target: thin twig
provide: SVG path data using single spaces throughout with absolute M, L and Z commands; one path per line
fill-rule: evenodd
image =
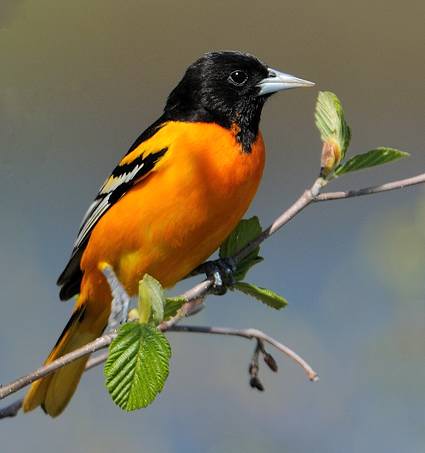
M 260 340 L 271 345 L 290 358 L 297 364 L 302 367 L 310 381 L 318 381 L 318 376 L 317 374 L 308 363 L 292 350 L 288 347 L 261 331 L 253 328 L 245 329 L 239 329 L 218 327 L 200 326 L 176 325 L 170 330 L 176 332 L 182 331 L 183 332 L 202 333 L 222 335 L 236 336 L 249 339 L 255 339 Z
M 335 200 L 373 194 L 387 191 L 400 189 L 414 185 L 425 183 L 425 173 L 416 176 L 388 183 L 382 185 L 344 192 L 329 192 L 320 194 L 320 190 L 328 183 L 322 178 L 318 178 L 311 187 L 304 192 L 301 196 L 255 239 L 250 242 L 236 254 L 233 258 L 237 263 L 247 256 L 263 242 L 275 233 L 290 221 L 311 203 L 315 202 Z M 196 298 L 204 297 L 212 285 L 212 280 L 208 279 L 193 288 L 187 294 L 193 299 L 190 303 L 183 306 L 183 311 L 186 316 L 190 314 L 204 301 Z M 174 325 L 179 319 L 173 319 L 167 322 L 167 326 Z
M 255 239 L 249 243 L 234 257 L 235 261 L 239 261 L 245 257 L 264 241 L 285 225 L 310 204 L 315 202 L 335 200 L 373 194 L 402 188 L 418 184 L 425 183 L 425 173 L 413 177 L 363 189 L 341 192 L 331 192 L 319 194 L 320 190 L 327 182 L 319 177 L 310 189 L 306 190 L 301 196 L 290 208 L 285 211 L 267 228 Z M 77 359 L 92 353 L 109 345 L 116 334 L 110 333 L 70 353 L 63 356 L 51 363 L 38 369 L 34 372 L 20 378 L 4 386 L 0 386 L 0 399 L 4 398 L 26 386 Z M 187 301 L 179 311 L 178 315 L 159 326 L 161 330 L 183 330 L 189 326 L 174 326 L 183 317 L 189 315 L 199 309 L 212 284 L 212 280 L 207 279 L 192 288 L 183 295 Z M 214 334 L 234 335 L 249 338 L 259 338 L 275 347 L 290 357 L 297 363 L 304 368 L 310 379 L 315 380 L 318 376 L 304 360 L 288 348 L 262 332 L 255 329 L 250 329 L 243 331 L 238 331 L 234 329 L 227 329 L 227 332 L 207 332 Z M 12 409 L 20 406 L 20 402 L 18 401 L 0 411 L 0 418 L 14 415 Z M 88 363 L 91 367 L 104 361 L 97 357 Z
M 187 302 L 183 305 L 176 316 L 165 322 L 161 324 L 161 328 L 165 330 L 169 328 L 175 324 L 181 319 L 185 317 L 190 316 L 200 310 L 205 298 L 208 294 L 209 290 L 214 282 L 210 279 L 206 279 L 199 283 L 184 293 L 182 296 Z
M 104 348 L 108 347 L 112 340 L 116 337 L 116 333 L 112 332 L 104 335 L 80 348 L 65 355 L 39 368 L 33 372 L 14 381 L 4 386 L 0 387 L 0 400 L 5 398 L 11 394 L 29 385 L 33 382 L 50 374 L 68 364 L 85 356 Z M 174 325 L 167 327 L 160 327 L 161 331 L 188 332 L 212 334 L 237 336 L 250 339 L 255 338 L 260 339 L 272 345 L 285 354 L 301 366 L 307 374 L 310 380 L 315 380 L 316 374 L 306 362 L 293 351 L 276 340 L 260 331 L 255 329 L 249 329 L 241 330 L 229 328 L 193 326 L 185 326 Z M 94 358 L 87 365 L 87 369 L 91 368 L 103 362 L 106 355 Z
M 319 193 L 322 187 L 326 186 L 327 181 L 322 178 L 318 178 L 310 188 L 305 191 L 302 195 L 269 226 L 264 230 L 263 230 L 261 234 L 251 241 L 244 247 L 233 257 L 237 263 L 247 256 L 259 246 L 263 242 L 279 230 L 311 203 L 312 203 Z
M 23 403 L 23 398 L 20 399 L 3 408 L 0 408 L 0 419 L 15 417 L 17 415 L 21 408 Z
M 116 336 L 116 332 L 110 332 L 83 346 L 75 350 L 70 353 L 66 354 L 52 362 L 39 368 L 30 374 L 23 376 L 8 384 L 0 387 L 0 400 L 21 389 L 35 381 L 52 373 L 58 369 L 80 358 L 104 348 L 108 346 Z M 182 317 L 188 315 L 191 310 L 198 309 L 198 305 L 202 303 L 202 295 L 207 292 L 209 280 L 199 283 L 183 295 L 188 302 L 182 308 L 178 317 L 173 318 L 158 327 L 163 331 L 168 330 Z
M 22 406 L 23 402 L 23 398 L 20 399 L 5 407 L 0 409 L 0 419 L 16 416 L 20 410 Z M 86 364 L 85 371 L 87 371 L 101 364 L 106 361 L 108 354 L 108 350 L 90 358 Z
M 50 374 L 60 368 L 84 356 L 106 347 L 109 345 L 116 334 L 110 333 L 102 336 L 80 348 L 68 353 L 48 364 L 41 367 L 29 374 L 19 378 L 11 383 L 0 387 L 0 400 L 25 387 L 35 381 Z
M 90 358 L 87 362 L 85 369 L 85 371 L 87 371 L 105 362 L 108 356 L 109 351 L 105 351 L 95 356 Z
M 315 202 L 337 200 L 356 197 L 375 194 L 404 188 L 420 184 L 425 182 L 425 173 L 416 176 L 384 184 L 361 189 L 357 190 L 343 191 L 337 192 L 327 192 L 317 195 L 314 199 Z
M 321 188 L 328 183 L 322 178 L 318 178 L 311 187 L 304 192 L 296 201 L 275 220 L 272 224 L 260 233 L 261 234 L 251 241 L 234 256 L 232 257 L 236 264 L 247 256 L 253 251 L 264 241 L 270 237 L 302 211 L 306 207 L 313 202 L 319 193 Z M 198 310 L 213 283 L 212 279 L 207 279 L 194 287 L 182 296 L 188 298 L 188 302 L 184 305 L 179 313 L 176 317 L 169 320 L 163 325 L 169 327 L 175 324 L 183 316 L 189 316 Z
M 311 381 L 317 381 L 318 377 L 316 373 L 307 362 L 288 347 L 261 331 L 256 329 L 237 329 L 220 327 L 200 326 L 178 325 L 174 325 L 167 328 L 160 329 L 172 332 L 184 332 L 232 336 L 236 336 L 248 339 L 255 339 L 268 343 L 289 357 L 296 363 L 301 366 Z M 116 336 L 116 333 L 110 333 L 101 337 L 79 349 L 65 355 L 29 374 L 7 385 L 0 388 L 0 400 L 15 392 L 29 385 L 33 382 L 52 373 L 56 370 L 78 359 L 108 346 Z M 22 399 L 21 399 L 4 408 L 0 409 L 0 419 L 15 416 L 22 406 Z M 85 370 L 86 371 L 102 363 L 107 359 L 108 353 L 106 352 L 92 358 L 88 361 Z

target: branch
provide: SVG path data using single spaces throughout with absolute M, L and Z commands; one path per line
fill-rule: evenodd
M 270 237 L 290 221 L 304 209 L 313 202 L 328 201 L 374 194 L 387 191 L 400 189 L 418 184 L 425 183 L 425 173 L 416 176 L 388 183 L 382 185 L 344 192 L 331 192 L 320 194 L 320 190 L 327 185 L 328 182 L 322 178 L 318 178 L 309 189 L 306 190 L 301 196 L 255 239 L 251 241 L 233 257 L 235 263 L 239 262 L 253 251 L 264 241 Z M 181 314 L 187 316 L 198 310 L 213 283 L 211 279 L 205 279 L 182 296 L 190 298 L 189 302 L 183 306 Z M 175 324 L 181 317 L 179 313 L 179 316 L 168 321 L 165 325 L 170 326 Z
M 255 329 L 237 329 L 220 327 L 175 325 L 173 326 L 160 328 L 161 331 L 184 332 L 236 336 L 248 339 L 256 339 L 268 343 L 287 356 L 300 366 L 301 366 L 310 380 L 314 382 L 318 380 L 318 375 L 306 361 L 288 347 L 259 330 Z M 21 389 L 29 385 L 34 381 L 53 373 L 56 370 L 76 360 L 108 346 L 113 340 L 118 335 L 114 332 L 102 336 L 90 343 L 72 352 L 65 355 L 27 375 L 18 379 L 7 385 L 0 388 L 0 400 Z M 0 419 L 10 417 L 14 417 L 18 413 L 22 406 L 23 399 L 19 399 L 10 405 L 0 409 Z M 89 360 L 86 365 L 85 371 L 86 371 L 106 361 L 109 352 L 105 352 Z
M 116 336 L 116 333 L 108 333 L 87 344 L 84 346 L 64 355 L 50 363 L 39 368 L 33 372 L 18 379 L 6 385 L 0 387 L 0 400 L 5 398 L 11 394 L 27 386 L 35 381 L 48 375 L 70 363 L 78 359 L 108 346 Z
M 61 357 L 50 363 L 39 368 L 30 374 L 23 376 L 4 386 L 0 385 L 0 400 L 1 400 L 29 385 L 33 382 L 48 375 L 70 363 L 84 356 L 95 352 L 108 346 L 116 336 L 116 332 L 110 332 L 89 343 Z M 187 301 L 181 309 L 179 315 L 161 324 L 158 328 L 162 331 L 170 330 L 178 320 L 185 316 L 188 316 L 198 310 L 212 282 L 208 280 L 205 280 L 184 293 L 183 296 Z M 91 368 L 103 362 L 98 356 L 87 362 L 86 370 Z M 10 406 L 0 410 L 0 419 L 9 416 L 8 409 L 16 403 Z M 20 405 L 17 409 L 19 411 Z
M 336 192 L 330 192 L 319 194 L 314 198 L 314 202 L 337 200 L 356 197 L 375 194 L 404 188 L 423 183 L 425 183 L 425 172 L 416 176 L 384 184 L 361 189 L 355 190 Z
M 23 402 L 23 398 L 20 399 L 5 407 L 0 409 L 0 419 L 11 417 L 15 417 L 21 409 Z M 108 355 L 108 351 L 106 351 L 94 357 L 91 357 L 86 364 L 85 371 L 87 371 L 93 368 L 106 361 Z M 0 388 L 1 390 L 1 385 Z
M 324 178 L 318 178 L 311 187 L 304 192 L 301 196 L 268 227 L 258 236 L 239 251 L 233 258 L 237 262 L 248 256 L 253 251 L 264 241 L 274 234 L 298 214 L 306 207 L 315 200 L 321 189 L 323 187 L 328 183 Z
M 5 407 L 0 409 L 0 419 L 7 418 L 15 417 L 17 415 L 21 408 L 23 403 L 23 398 L 20 399 Z
M 253 328 L 245 329 L 239 329 L 218 327 L 200 326 L 176 325 L 171 328 L 170 331 L 177 332 L 183 332 L 202 333 L 220 335 L 236 336 L 248 339 L 257 339 L 269 344 L 290 358 L 304 370 L 309 380 L 315 382 L 319 380 L 317 373 L 312 368 L 308 363 L 292 350 L 288 347 L 261 331 Z
M 260 245 L 264 241 L 274 234 L 298 214 L 306 207 L 313 202 L 320 191 L 328 182 L 322 178 L 318 178 L 309 189 L 308 189 L 286 210 L 268 227 L 258 236 L 241 249 L 235 256 L 231 257 L 236 264 L 246 257 Z M 189 316 L 197 311 L 208 293 L 213 284 L 213 279 L 206 279 L 188 291 L 183 295 L 188 301 L 182 308 L 177 316 L 162 324 L 164 326 L 169 327 L 173 325 L 177 322 L 184 316 Z
M 425 183 L 425 174 L 421 174 L 414 177 L 388 183 L 382 185 L 344 192 L 331 192 L 320 194 L 320 189 L 328 183 L 325 179 L 318 178 L 310 188 L 304 192 L 292 206 L 285 211 L 267 228 L 261 234 L 242 249 L 233 257 L 236 262 L 241 260 L 254 250 L 259 245 L 275 233 L 302 211 L 306 207 L 314 202 L 335 200 L 378 193 L 402 188 L 418 184 Z M 77 359 L 108 346 L 116 335 L 115 333 L 110 333 L 64 356 L 45 366 L 4 386 L 0 386 L 0 400 L 60 368 Z M 179 311 L 178 315 L 163 323 L 159 327 L 161 331 L 172 330 L 176 331 L 188 329 L 188 326 L 174 326 L 180 319 L 197 311 L 207 295 L 213 283 L 211 279 L 205 279 L 182 295 L 187 301 Z M 252 329 L 241 331 L 233 329 L 227 329 L 227 333 L 221 332 L 202 332 L 204 333 L 221 334 L 239 336 L 247 338 L 259 338 L 269 343 L 290 357 L 305 369 L 311 380 L 315 378 L 315 372 L 298 356 L 291 350 L 275 340 L 259 331 Z M 13 409 L 19 410 L 20 406 L 18 401 L 0 411 L 0 418 L 9 416 L 13 416 Z M 88 367 L 93 367 L 104 360 L 95 358 L 88 362 Z M 191 329 L 206 329 L 202 327 L 196 328 L 192 326 Z M 265 336 L 257 337 L 254 333 Z

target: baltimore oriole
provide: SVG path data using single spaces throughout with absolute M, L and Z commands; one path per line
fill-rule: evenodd
M 147 272 L 159 280 L 164 287 L 172 287 L 210 256 L 230 233 L 244 214 L 256 192 L 262 175 L 265 157 L 264 143 L 259 127 L 260 115 L 266 99 L 273 93 L 290 88 L 312 86 L 311 82 L 271 69 L 252 55 L 226 51 L 207 53 L 190 66 L 179 83 L 169 96 L 163 114 L 140 135 L 107 179 L 84 217 L 69 262 L 58 279 L 61 300 L 66 300 L 79 294 L 72 316 L 47 359 L 47 363 L 97 338 L 106 327 L 112 299 L 109 287 L 99 268 L 101 262 L 109 263 L 130 295 L 136 295 L 139 280 Z M 23 408 L 28 411 L 40 406 L 51 416 L 58 416 L 67 405 L 77 386 L 86 364 L 87 356 L 32 384 L 24 399 Z

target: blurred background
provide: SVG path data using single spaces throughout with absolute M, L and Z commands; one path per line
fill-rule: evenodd
M 288 91 L 277 95 L 266 105 L 261 126 L 268 146 L 268 161 L 262 186 L 250 210 L 267 224 L 293 202 L 318 173 L 321 145 L 312 120 L 317 90 L 332 89 L 341 98 L 353 133 L 351 155 L 383 144 L 412 152 L 409 160 L 347 176 L 332 184 L 331 189 L 358 188 L 424 172 L 424 1 L 346 1 L 295 2 L 272 0 L 266 2 L 169 0 L 116 2 L 111 0 L 59 2 L 52 0 L 0 0 L 0 277 L 1 299 L 0 338 L 0 382 L 5 383 L 39 366 L 67 321 L 73 303 L 60 304 L 55 281 L 68 258 L 80 220 L 101 183 L 140 132 L 159 116 L 166 97 L 191 62 L 207 50 L 234 49 L 252 52 L 273 67 L 316 82 L 317 89 Z M 320 383 L 310 383 L 295 364 L 273 352 L 281 367 L 277 376 L 264 367 L 259 372 L 267 391 L 260 393 L 248 387 L 247 367 L 254 345 L 245 340 L 176 333 L 169 335 L 174 352 L 169 380 L 159 398 L 148 409 L 127 415 L 113 405 L 104 387 L 101 367 L 86 374 L 70 406 L 60 418 L 52 420 L 39 411 L 0 422 L 2 452 L 111 452 L 115 451 L 235 453 L 244 452 L 284 453 L 421 452 L 425 445 L 425 276 L 425 190 L 418 187 L 382 195 L 316 205 L 308 209 L 263 246 L 262 253 L 267 259 L 250 273 L 249 280 L 282 293 L 291 303 L 283 312 L 275 312 L 238 294 L 208 300 L 207 308 L 190 323 L 261 328 L 301 353 L 320 374 Z

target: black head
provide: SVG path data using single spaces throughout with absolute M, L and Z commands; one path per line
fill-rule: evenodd
M 224 51 L 207 53 L 191 65 L 187 70 L 183 78 L 169 96 L 164 112 L 168 119 L 186 121 L 198 121 L 215 122 L 229 129 L 235 123 L 240 131 L 237 136 L 245 151 L 249 152 L 251 146 L 257 135 L 262 108 L 266 100 L 273 92 L 294 86 L 304 86 L 307 82 L 279 72 L 272 70 L 254 56 L 238 52 Z M 283 80 L 281 76 L 287 76 L 287 83 L 291 77 L 292 85 L 283 87 Z M 299 84 L 304 81 L 304 85 Z

